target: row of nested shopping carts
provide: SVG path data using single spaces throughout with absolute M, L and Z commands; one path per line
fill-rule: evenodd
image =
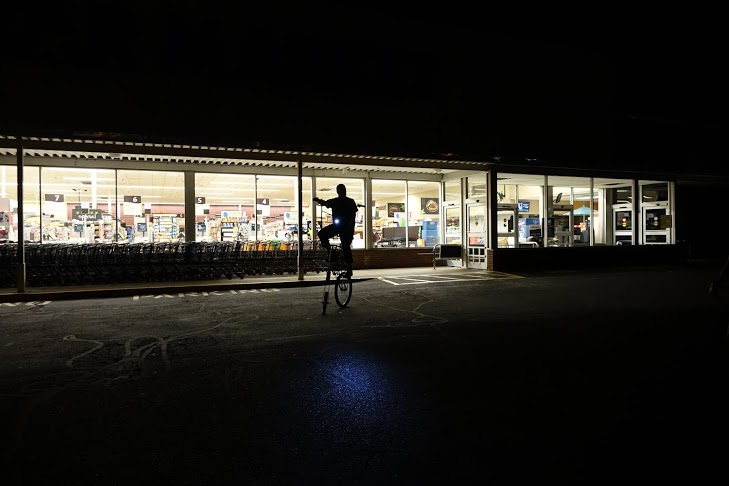
M 52 286 L 105 284 L 114 283 L 183 281 L 243 278 L 248 275 L 281 275 L 298 273 L 298 244 L 260 241 L 237 241 L 233 242 L 186 242 L 87 244 L 63 243 L 24 243 L 26 285 L 39 287 Z M 17 283 L 18 243 L 0 244 L 0 287 L 15 287 Z M 305 272 L 319 272 L 326 269 L 325 252 L 318 241 L 305 241 L 302 247 L 302 263 Z

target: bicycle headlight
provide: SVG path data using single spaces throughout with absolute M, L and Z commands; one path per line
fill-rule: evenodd
M 334 219 L 334 224 L 339 224 L 339 219 Z

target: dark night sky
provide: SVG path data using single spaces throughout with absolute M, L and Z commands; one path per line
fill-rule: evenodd
M 618 161 L 618 166 L 675 167 L 720 155 L 719 141 L 727 125 L 723 115 L 727 105 L 719 31 L 708 24 L 709 12 L 696 19 L 685 13 L 667 14 L 580 11 L 511 13 L 471 11 L 379 11 L 350 8 L 333 10 L 309 4 L 296 10 L 246 6 L 215 8 L 204 2 L 128 2 L 99 12 L 97 3 L 77 1 L 48 10 L 39 8 L 8 17 L 4 30 L 6 45 L 0 88 L 4 110 L 0 131 L 7 133 L 21 129 L 37 132 L 107 132 L 194 143 L 277 147 L 434 157 L 449 153 L 461 158 L 488 160 L 492 155 L 520 160 L 525 157 L 590 165 Z

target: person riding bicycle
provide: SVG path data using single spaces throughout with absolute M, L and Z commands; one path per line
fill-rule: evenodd
M 312 198 L 319 204 L 332 209 L 332 213 L 333 223 L 322 228 L 318 233 L 322 246 L 329 252 L 330 246 L 329 239 L 339 234 L 341 242 L 342 255 L 347 267 L 346 277 L 352 277 L 352 264 L 353 260 L 351 250 L 351 246 L 354 235 L 355 219 L 358 208 L 357 204 L 353 199 L 346 196 L 346 186 L 343 184 L 338 184 L 336 188 L 338 196 L 325 201 L 317 197 Z

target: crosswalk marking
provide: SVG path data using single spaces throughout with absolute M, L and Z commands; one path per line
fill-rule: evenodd
M 521 276 L 499 272 L 479 272 L 477 273 L 471 273 L 452 275 L 434 275 L 430 274 L 426 275 L 390 276 L 383 277 L 379 277 L 379 280 L 396 286 L 407 285 L 424 284 L 471 281 L 481 281 L 503 279 L 523 278 Z

